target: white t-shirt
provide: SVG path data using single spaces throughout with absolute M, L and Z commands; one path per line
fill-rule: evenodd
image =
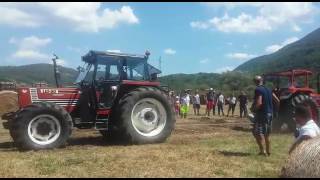
M 308 136 L 312 138 L 313 138 L 320 135 L 320 129 L 316 123 L 312 120 L 309 120 L 306 124 L 301 127 L 299 131 L 299 135 L 297 139 L 297 140 L 303 136 Z
M 236 104 L 236 97 L 232 97 L 230 101 L 231 104 Z
M 221 94 L 218 98 L 218 100 L 220 103 L 224 103 L 224 96 Z
M 186 96 L 182 97 L 182 104 L 189 106 L 190 104 L 190 96 L 188 95 L 184 95 Z
M 200 98 L 199 94 L 196 94 L 194 97 L 195 101 L 194 104 L 200 104 Z

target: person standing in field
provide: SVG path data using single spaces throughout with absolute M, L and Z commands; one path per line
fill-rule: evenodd
M 229 105 L 228 111 L 227 116 L 228 117 L 231 109 L 232 112 L 232 118 L 234 116 L 234 112 L 236 105 L 236 100 L 237 100 L 235 96 L 234 97 L 234 93 L 230 98 L 229 96 L 229 103 L 228 101 Z
M 189 111 L 190 99 L 190 94 L 189 96 L 188 91 L 185 91 L 185 92 L 182 98 L 181 99 L 181 105 L 180 112 L 181 118 L 187 118 L 187 115 Z
M 222 93 L 219 93 L 219 95 L 217 99 L 218 110 L 218 114 L 220 117 L 220 111 L 223 116 L 224 116 L 224 112 L 223 108 L 225 101 L 224 97 Z
M 245 117 L 247 117 L 248 114 L 247 109 L 248 99 L 244 91 L 241 91 L 241 95 L 239 95 L 238 100 L 239 100 L 240 114 L 240 118 Z
M 200 97 L 198 89 L 197 91 L 196 89 L 195 94 L 193 97 L 193 103 L 194 115 L 198 115 L 199 117 L 200 103 Z
M 180 113 L 180 97 L 178 96 L 176 96 L 174 105 L 175 109 L 176 116 L 177 114 L 179 117 Z
M 217 103 L 217 97 L 216 92 L 217 91 L 213 90 L 213 102 L 212 109 L 213 115 L 215 115 L 216 103 L 217 105 L 216 101 Z
M 206 95 L 206 107 L 207 105 L 206 110 L 206 114 L 209 118 L 210 114 L 210 113 L 213 107 L 214 101 L 214 97 L 213 88 L 210 88 L 207 94 Z
M 252 105 L 251 110 L 254 114 L 254 119 L 255 117 L 254 123 L 253 134 L 259 147 L 260 152 L 259 155 L 270 156 L 271 154 L 271 144 L 269 136 L 270 136 L 273 116 L 273 100 L 277 104 L 281 103 L 280 102 L 276 95 L 272 93 L 270 89 L 266 88 L 263 84 L 263 80 L 261 76 L 256 76 L 254 79 L 256 86 L 254 98 L 254 101 Z M 264 145 L 265 143 L 265 147 L 264 149 Z

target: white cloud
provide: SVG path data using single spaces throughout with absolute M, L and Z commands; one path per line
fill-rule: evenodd
M 26 37 L 20 40 L 16 39 L 15 37 L 11 38 L 10 37 L 9 43 L 18 45 L 20 49 L 34 49 L 42 47 L 44 47 L 50 43 L 51 43 L 52 39 L 50 38 L 41 38 L 34 36 L 28 36 L 30 37 Z
M 11 56 L 14 58 L 20 59 L 35 60 L 50 60 L 50 57 L 46 54 L 39 52 L 35 50 L 24 50 L 22 49 L 17 51 Z
M 294 24 L 292 28 L 294 30 L 292 31 L 299 32 L 301 31 L 301 29 L 298 25 Z
M 17 51 L 10 56 L 14 59 L 21 61 L 28 60 L 28 62 L 33 63 L 39 62 L 50 63 L 51 61 L 51 56 L 47 54 L 40 51 L 41 49 L 45 47 L 50 43 L 52 42 L 52 38 L 40 38 L 36 36 L 31 36 L 20 39 L 18 39 L 14 37 L 9 39 L 9 43 L 13 44 L 17 46 Z
M 0 24 L 13 25 L 11 26 L 18 27 L 20 26 L 25 27 L 38 27 L 40 24 L 36 21 L 38 20 L 37 17 L 35 17 L 29 14 L 18 9 L 8 8 L 4 7 L 0 7 Z
M 259 8 L 257 14 L 255 15 L 250 14 L 243 12 L 239 15 L 231 18 L 227 12 L 223 17 L 214 17 L 206 21 L 194 21 L 190 23 L 191 27 L 201 29 L 217 29 L 218 31 L 227 32 L 250 33 L 254 32 L 271 31 L 282 25 L 289 23 L 294 23 L 295 25 L 294 30 L 299 30 L 297 22 L 304 22 L 311 19 L 315 13 L 318 10 L 313 3 L 309 2 L 276 2 L 274 3 L 267 2 L 263 3 L 221 3 L 217 5 L 222 5 L 227 7 L 227 9 L 234 8 L 241 6 L 251 6 Z M 215 4 L 210 4 L 211 7 Z
M 121 50 L 107 50 L 107 52 L 110 52 L 113 53 L 111 52 L 116 53 L 121 53 Z
M 217 30 L 224 32 L 231 32 L 236 31 L 241 33 L 252 32 L 265 31 L 269 31 L 272 29 L 269 23 L 264 18 L 260 16 L 254 17 L 250 15 L 243 13 L 238 16 L 239 17 L 233 18 L 231 17 L 227 14 L 221 18 L 216 17 L 210 20 L 209 22 L 214 25 Z
M 190 25 L 192 28 L 203 29 L 208 29 L 210 26 L 211 25 L 205 22 L 195 21 L 193 22 L 191 22 Z
M 292 37 L 287 39 L 286 40 L 279 44 L 269 45 L 271 46 L 266 47 L 265 51 L 268 53 L 272 53 L 277 51 L 283 47 L 296 41 L 300 39 L 296 37 Z
M 57 65 L 66 66 L 68 65 L 67 61 L 63 59 L 59 59 L 55 62 L 57 62 Z
M 212 7 L 222 6 L 228 8 L 226 9 L 231 9 L 242 6 L 256 6 L 258 7 L 262 5 L 264 3 L 262 2 L 205 2 L 201 3 L 207 6 Z
M 248 60 L 252 58 L 256 57 L 256 55 L 244 53 L 230 53 L 226 55 L 228 58 L 238 60 Z
M 70 27 L 77 31 L 92 32 L 98 32 L 102 29 L 111 29 L 121 24 L 135 24 L 139 23 L 139 20 L 134 13 L 132 8 L 129 6 L 123 6 L 119 9 L 112 10 L 107 8 L 103 9 L 101 7 L 101 2 L 38 2 L 36 3 L 1 3 L 2 7 L 0 9 L 0 24 L 8 25 L 12 26 L 35 27 L 47 25 L 69 26 Z
M 172 55 L 176 54 L 176 51 L 170 48 L 166 49 L 164 51 L 165 54 Z
M 78 53 L 81 53 L 82 51 L 82 49 L 80 48 L 71 46 L 67 46 L 67 50 Z
M 201 60 L 200 61 L 201 64 L 205 64 L 209 62 L 209 60 L 210 59 L 206 58 Z
M 235 68 L 236 67 L 227 66 L 225 67 L 219 68 L 213 71 L 216 73 L 222 73 L 234 70 Z

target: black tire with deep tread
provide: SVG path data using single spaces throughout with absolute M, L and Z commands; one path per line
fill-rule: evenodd
M 72 132 L 72 119 L 69 113 L 63 108 L 53 103 L 45 102 L 38 102 L 27 106 L 18 111 L 14 119 L 13 118 L 9 125 L 10 126 L 9 130 L 12 137 L 16 146 L 21 150 L 33 150 L 50 149 L 62 147 L 66 144 L 67 139 L 68 139 Z M 54 142 L 50 144 L 46 145 L 39 145 L 35 143 L 29 138 L 28 133 L 28 125 L 31 120 L 36 116 L 43 114 L 49 114 L 55 117 L 59 120 L 61 127 L 61 133 L 58 139 Z
M 272 124 L 272 131 L 275 132 L 279 132 L 281 131 L 281 127 L 292 117 L 292 112 L 293 112 L 291 104 L 291 99 L 286 99 L 288 100 L 282 100 L 280 104 L 279 110 L 278 117 L 273 119 Z
M 175 126 L 175 118 L 173 109 L 170 101 L 168 101 L 167 95 L 159 89 L 152 87 L 139 87 L 129 92 L 122 97 L 119 101 L 116 113 L 117 115 L 115 125 L 117 129 L 115 137 L 122 142 L 132 144 L 140 144 L 159 143 L 163 142 L 169 137 Z M 131 116 L 132 110 L 134 106 L 137 102 L 144 98 L 153 98 L 157 100 L 162 104 L 165 109 L 167 113 L 167 120 L 164 128 L 161 133 L 155 136 L 151 137 L 146 137 L 139 134 L 134 128 L 131 121 Z
M 320 110 L 317 106 L 317 104 L 309 95 L 303 94 L 299 94 L 297 95 L 296 95 L 286 102 L 281 111 L 283 111 L 281 113 L 280 120 L 288 125 L 288 129 L 292 132 L 294 132 L 296 129 L 296 124 L 294 120 L 294 116 L 295 108 L 296 106 L 304 104 L 309 106 L 317 112 L 317 119 L 314 119 L 318 125 L 320 121 Z

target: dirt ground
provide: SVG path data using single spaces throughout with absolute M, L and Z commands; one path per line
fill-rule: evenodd
M 7 130 L 0 128 L 0 158 L 2 161 L 0 164 L 0 177 L 278 177 L 282 166 L 287 157 L 289 147 L 293 140 L 292 134 L 272 134 L 272 153 L 271 157 L 262 157 L 257 155 L 257 147 L 250 131 L 251 127 L 247 119 L 240 119 L 237 111 L 235 117 L 222 117 L 216 116 L 208 118 L 204 116 L 194 116 L 191 111 L 187 119 L 177 119 L 176 127 L 172 135 L 165 143 L 148 145 L 132 146 L 120 146 L 110 145 L 102 138 L 98 132 L 91 130 L 74 130 L 66 148 L 52 150 L 42 151 L 19 152 L 14 146 Z M 204 108 L 202 107 L 202 115 Z

